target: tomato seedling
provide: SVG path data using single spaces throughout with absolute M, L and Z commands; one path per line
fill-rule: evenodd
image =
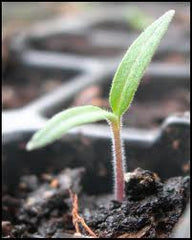
M 175 11 L 171 9 L 145 29 L 145 30 L 133 43 L 129 48 L 119 65 L 115 74 L 113 80 L 109 96 L 109 101 L 112 111 L 110 112 L 96 106 L 92 106 L 90 105 L 71 108 L 63 111 L 57 114 L 50 119 L 43 128 L 38 131 L 27 144 L 26 149 L 31 150 L 45 146 L 60 138 L 69 130 L 77 126 L 105 119 L 111 127 L 113 144 L 113 163 L 115 179 L 115 200 L 122 202 L 124 195 L 124 183 L 125 163 L 125 159 L 121 135 L 122 121 L 123 115 L 129 108 L 144 72 L 149 64 L 162 38 L 167 30 L 169 24 L 172 19 Z

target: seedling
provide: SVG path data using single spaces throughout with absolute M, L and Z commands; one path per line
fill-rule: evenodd
M 122 202 L 124 195 L 124 184 L 125 162 L 124 150 L 121 137 L 122 119 L 123 115 L 129 108 L 144 72 L 151 60 L 154 53 L 166 31 L 171 20 L 175 12 L 174 10 L 170 10 L 154 22 L 135 40 L 126 53 L 118 67 L 118 68 L 114 76 L 109 96 L 109 101 L 112 111 L 110 112 L 95 106 L 90 105 L 71 108 L 61 112 L 52 117 L 41 130 L 38 131 L 27 144 L 26 149 L 31 150 L 45 146 L 62 137 L 64 133 L 73 128 L 80 125 L 105 119 L 111 127 L 113 144 L 113 164 L 115 179 L 115 200 Z

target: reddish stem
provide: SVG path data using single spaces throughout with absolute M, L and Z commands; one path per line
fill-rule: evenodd
M 113 135 L 113 164 L 115 179 L 115 199 L 120 202 L 122 202 L 124 197 L 124 187 L 125 189 L 124 177 L 125 167 L 123 150 L 121 136 L 121 120 L 117 121 L 115 121 L 111 123 L 111 127 Z

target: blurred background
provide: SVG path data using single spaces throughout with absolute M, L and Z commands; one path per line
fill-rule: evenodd
M 155 2 L 150 3 L 148 2 L 145 3 L 141 2 L 128 2 L 130 3 L 122 2 L 85 2 L 2 2 L 2 9 L 3 31 L 4 35 L 8 31 L 20 30 L 25 27 L 35 24 L 42 20 L 49 19 L 60 16 L 72 15 L 77 17 L 84 12 L 88 12 L 92 11 L 92 15 L 95 10 L 99 10 L 106 11 L 110 8 L 114 8 L 118 15 L 118 10 L 123 8 L 128 11 L 130 9 L 128 8 L 137 7 L 146 14 L 149 14 L 149 17 L 157 14 L 173 8 L 177 11 L 177 15 L 181 18 L 185 19 L 189 23 L 190 6 L 190 2 L 159 2 L 161 3 Z
M 80 79 L 81 85 L 73 94 L 65 98 L 66 93 L 55 94 L 51 101 L 46 99 L 46 104 L 42 105 L 43 117 L 47 118 L 64 108 L 76 105 L 93 104 L 108 108 L 109 106 L 107 99 L 111 81 L 116 68 L 127 48 L 145 27 L 169 9 L 175 9 L 176 13 L 167 33 L 163 39 L 143 80 L 143 86 L 139 89 L 127 121 L 125 117 L 125 124 L 136 127 L 157 127 L 170 113 L 181 112 L 189 110 L 189 91 L 190 13 L 189 2 L 113 2 L 15 2 L 2 2 L 2 32 L 3 86 L 2 90 L 3 110 L 19 109 L 32 103 L 61 87 L 69 89 L 68 83 L 89 71 L 91 80 Z M 150 114 L 145 114 L 147 108 Z

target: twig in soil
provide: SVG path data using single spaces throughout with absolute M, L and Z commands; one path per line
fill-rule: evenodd
M 76 232 L 76 234 L 81 234 L 80 231 L 79 226 L 80 222 L 84 228 L 92 237 L 97 238 L 96 234 L 91 230 L 85 222 L 85 220 L 81 217 L 79 216 L 78 209 L 79 211 L 78 203 L 78 199 L 77 194 L 73 193 L 69 188 L 69 192 L 72 200 L 73 209 L 72 207 L 72 212 L 73 224 L 75 228 Z

